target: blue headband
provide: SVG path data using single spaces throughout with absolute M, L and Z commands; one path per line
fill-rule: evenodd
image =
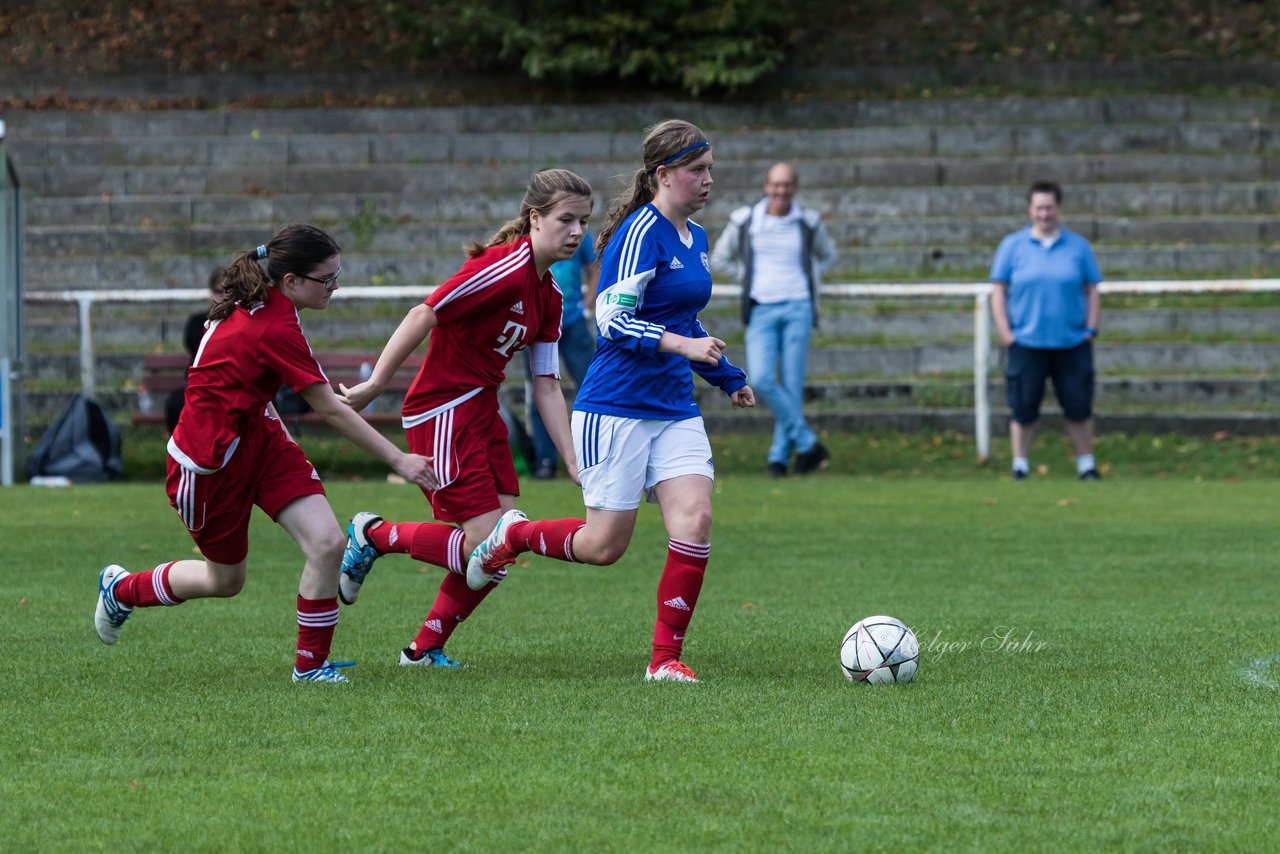
M 669 157 L 661 161 L 660 166 L 666 166 L 689 153 L 705 147 L 710 147 L 710 141 L 704 140 L 685 147 Z M 649 174 L 655 174 L 657 166 L 649 170 Z
M 258 259 L 263 259 L 267 258 L 268 254 L 267 246 L 265 244 L 259 245 L 256 249 L 256 255 Z

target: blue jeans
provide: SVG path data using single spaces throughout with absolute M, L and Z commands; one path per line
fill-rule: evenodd
M 745 338 L 750 384 L 775 416 L 775 427 L 767 462 L 787 465 L 793 452 L 804 452 L 814 447 L 818 438 L 805 420 L 803 413 L 803 391 L 813 319 L 811 300 L 799 300 L 768 304 L 759 304 L 753 307 Z
M 567 374 L 580 386 L 595 351 L 595 325 L 589 325 L 584 317 L 562 328 L 558 348 L 561 359 Z M 529 354 L 526 348 L 525 353 L 526 375 L 528 379 L 526 386 L 526 397 L 531 436 L 537 461 L 550 460 L 554 465 L 559 458 L 554 444 L 532 399 L 532 375 L 529 362 Z

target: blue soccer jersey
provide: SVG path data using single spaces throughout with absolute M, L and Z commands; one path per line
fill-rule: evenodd
M 700 415 L 693 397 L 692 371 L 729 394 L 746 385 L 746 374 L 723 358 L 714 366 L 656 350 L 664 330 L 690 338 L 709 337 L 697 319 L 697 312 L 707 305 L 711 294 L 707 236 L 701 226 L 689 221 L 690 241 L 687 245 L 675 227 L 650 203 L 631 214 L 616 230 L 602 254 L 599 291 L 596 302 L 597 350 L 575 399 L 574 410 L 648 420 L 679 420 Z

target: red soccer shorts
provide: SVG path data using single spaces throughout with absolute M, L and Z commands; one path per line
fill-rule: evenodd
M 508 430 L 499 413 L 496 393 L 486 391 L 405 431 L 412 453 L 433 457 L 435 474 L 441 486 L 435 491 L 424 490 L 438 522 L 461 522 L 501 508 L 498 495 L 519 495 L 519 486 L 509 442 Z
M 287 505 L 301 497 L 326 493 L 318 475 L 300 448 L 287 438 L 279 422 L 264 416 L 244 435 L 227 465 L 212 474 L 202 475 L 184 469 L 169 457 L 166 489 L 171 503 L 204 556 L 217 563 L 237 564 L 247 556 L 249 519 L 255 504 L 274 520 Z

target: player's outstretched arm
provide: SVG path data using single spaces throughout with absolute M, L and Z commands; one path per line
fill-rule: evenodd
M 392 377 L 411 353 L 426 339 L 430 332 L 439 323 L 434 310 L 426 304 L 419 304 L 410 310 L 387 342 L 374 367 L 368 380 L 349 387 L 339 383 L 340 395 L 337 399 L 355 411 L 362 410 L 386 389 Z
M 318 415 L 330 426 L 346 438 L 387 465 L 406 480 L 428 490 L 434 490 L 439 486 L 434 473 L 431 458 L 403 452 L 338 397 L 327 383 L 319 382 L 299 390 L 301 395 Z
M 570 479 L 577 485 L 581 485 L 578 475 L 578 467 L 566 405 L 559 379 L 553 376 L 534 376 L 533 381 L 533 399 L 549 436 L 564 462 Z

